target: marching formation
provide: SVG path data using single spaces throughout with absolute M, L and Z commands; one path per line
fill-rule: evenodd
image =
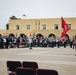
M 66 46 L 71 46 L 69 47 L 74 49 L 75 48 L 76 50 L 76 34 L 75 37 L 67 39 L 66 36 L 63 43 L 61 40 L 61 38 L 56 37 L 58 38 L 52 36 L 52 37 L 45 38 L 43 37 L 39 37 L 39 36 L 35 38 L 30 38 L 26 37 L 22 36 L 24 37 L 19 36 L 18 38 L 10 36 L 3 36 L 5 37 L 1 36 L 0 37 L 0 49 L 9 48 L 16 48 L 25 47 L 23 48 L 27 47 L 31 47 L 29 46 L 34 47 L 50 47 L 54 48 L 55 47 L 59 47 L 57 48 L 64 46 L 62 47 L 66 48 Z

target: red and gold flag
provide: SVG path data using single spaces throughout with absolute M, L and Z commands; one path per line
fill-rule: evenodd
M 62 28 L 63 30 L 61 36 L 61 41 L 64 42 L 66 35 L 66 34 L 70 29 L 63 18 L 61 18 L 62 24 Z

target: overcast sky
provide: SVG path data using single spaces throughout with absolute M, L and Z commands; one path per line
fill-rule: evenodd
M 16 16 L 18 18 L 23 18 L 23 14 L 27 15 L 26 16 L 25 18 L 27 19 L 30 18 L 28 19 L 33 18 L 60 18 L 61 16 L 64 17 L 76 17 L 76 0 L 0 0 L 0 29 L 5 29 L 6 28 L 6 24 L 8 23 L 10 17 L 12 16 Z

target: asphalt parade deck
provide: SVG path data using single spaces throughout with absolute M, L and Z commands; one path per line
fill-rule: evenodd
M 76 75 L 76 56 L 75 55 L 76 53 L 74 49 L 68 47 L 66 48 L 62 48 L 64 47 L 56 48 L 58 47 L 53 48 L 47 47 L 49 48 L 31 48 L 33 49 L 25 48 L 18 48 L 20 49 L 16 48 L 14 48 L 10 49 L 12 48 L 8 49 L 0 49 L 0 75 L 8 75 L 6 63 L 6 61 L 10 60 L 17 61 L 22 61 L 20 62 L 25 61 L 34 61 L 38 63 L 39 68 L 48 69 L 53 69 L 58 71 L 59 75 Z

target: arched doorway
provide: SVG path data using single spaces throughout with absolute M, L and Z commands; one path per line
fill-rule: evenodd
M 22 33 L 23 34 L 20 34 L 21 37 L 25 37 L 26 39 L 26 35 Z
M 45 37 L 41 34 L 37 34 L 36 37 L 40 36 L 38 37 Z
M 8 35 L 14 37 L 15 37 L 15 35 L 11 33 L 11 34 Z
M 49 37 L 57 37 L 53 34 L 49 34 L 48 38 Z

